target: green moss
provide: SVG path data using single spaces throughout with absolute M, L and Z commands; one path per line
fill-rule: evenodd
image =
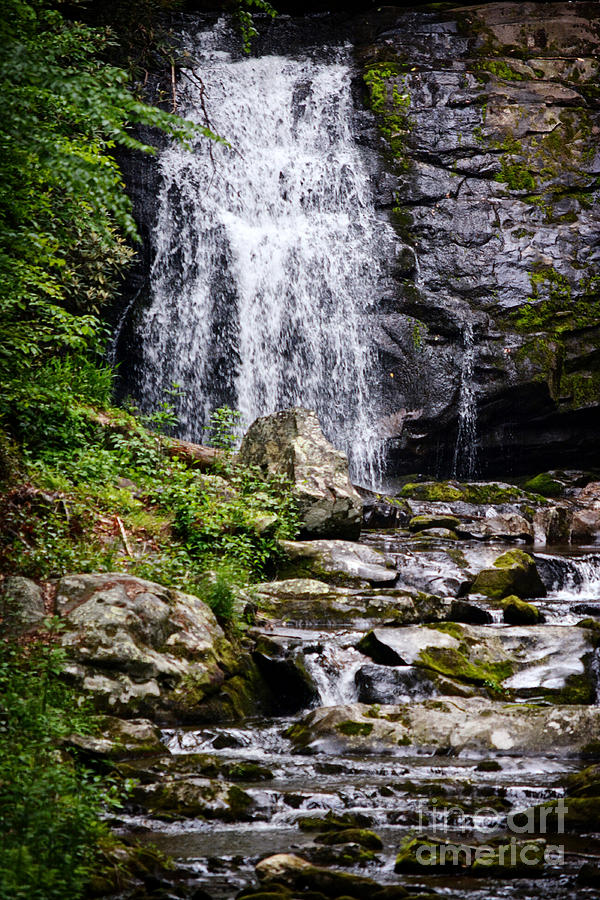
M 503 611 L 503 619 L 507 624 L 518 625 L 534 625 L 542 621 L 542 617 L 538 608 L 532 604 L 526 602 L 515 596 L 510 596 L 503 599 L 501 603 Z
M 564 492 L 564 485 L 547 473 L 541 473 L 526 482 L 524 486 L 526 490 L 548 497 L 556 497 L 561 496 Z
M 336 730 L 340 733 L 347 736 L 367 736 L 373 731 L 373 725 L 370 723 L 356 722 L 351 720 L 347 720 L 336 725 Z
M 440 623 L 434 623 L 426 625 L 425 627 L 450 635 L 460 641 L 463 641 L 465 633 L 460 624 L 452 622 L 444 622 Z
M 502 504 L 524 499 L 535 500 L 536 498 L 515 486 L 498 484 L 494 482 L 480 483 L 432 482 L 413 483 L 409 482 L 402 487 L 400 493 L 402 497 L 429 501 L 452 502 L 458 500 L 475 504 Z
M 497 663 L 489 663 L 482 661 L 469 659 L 469 649 L 464 646 L 458 648 L 438 647 L 431 647 L 421 651 L 419 655 L 420 663 L 424 666 L 444 675 L 463 682 L 486 687 L 495 692 L 503 692 L 501 682 L 513 674 L 513 667 L 509 660 Z
M 316 842 L 329 846 L 347 843 L 355 843 L 367 849 L 374 850 L 379 850 L 383 849 L 383 844 L 380 837 L 374 832 L 368 829 L 360 828 L 348 828 L 338 831 L 330 831 L 316 838 Z
M 478 763 L 476 767 L 475 766 L 476 771 L 485 772 L 494 772 L 501 771 L 502 767 L 498 761 L 494 759 L 486 759 Z
M 537 186 L 535 177 L 529 169 L 522 163 L 504 158 L 501 161 L 501 171 L 494 176 L 495 181 L 502 183 L 506 183 L 510 190 L 517 191 L 525 191 L 531 193 L 535 191 Z
M 407 114 L 411 102 L 406 86 L 406 77 L 402 73 L 402 66 L 397 62 L 376 62 L 368 65 L 363 74 L 363 79 L 368 90 L 370 107 L 376 116 L 379 129 L 387 144 L 392 159 L 397 169 L 405 170 L 409 165 L 405 153 L 405 138 L 410 130 L 410 123 Z

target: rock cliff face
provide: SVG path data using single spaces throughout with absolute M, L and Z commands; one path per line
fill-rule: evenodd
M 599 189 L 599 100 L 597 51 L 600 40 L 598 4 L 584 3 L 493 3 L 440 11 L 388 8 L 365 17 L 357 43 L 369 104 L 376 117 L 387 174 L 379 182 L 379 204 L 393 216 L 402 242 L 389 270 L 390 282 L 378 314 L 379 344 L 390 440 L 389 473 L 419 469 L 442 472 L 456 467 L 486 474 L 544 468 L 552 460 L 590 464 L 595 454 L 595 432 L 600 419 Z M 468 450 L 478 443 L 477 460 Z
M 594 466 L 600 414 L 600 211 L 597 203 L 600 183 L 598 57 L 600 18 L 598 3 L 489 3 L 452 9 L 448 4 L 373 8 L 290 17 L 263 24 L 254 46 L 256 55 L 318 53 L 320 47 L 353 42 L 356 62 L 354 132 L 362 148 L 382 222 L 382 245 L 388 241 L 387 222 L 392 222 L 399 238 L 375 293 L 369 341 L 376 343 L 379 426 L 387 441 L 387 476 L 419 471 L 438 476 L 495 477 L 561 467 Z M 132 279 L 130 309 L 119 324 L 118 351 L 123 393 L 139 397 L 139 313 L 145 302 L 152 252 L 146 240 L 146 256 Z M 154 164 L 131 159 L 124 168 L 144 235 L 152 232 L 159 175 Z

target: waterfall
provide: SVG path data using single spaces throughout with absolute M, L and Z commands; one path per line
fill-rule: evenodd
M 276 56 L 233 59 L 206 33 L 194 36 L 189 50 L 199 67 L 181 78 L 178 99 L 181 114 L 202 122 L 205 102 L 212 128 L 230 143 L 229 147 L 199 139 L 191 154 L 178 145 L 169 146 L 159 157 L 161 176 L 149 302 L 139 318 L 137 338 L 140 349 L 138 396 L 149 409 L 157 406 L 172 382 L 180 384 L 183 395 L 177 406 L 182 436 L 199 441 L 211 410 L 224 404 L 238 409 L 246 426 L 258 416 L 297 404 L 316 410 L 327 437 L 349 456 L 354 479 L 376 487 L 381 465 L 373 373 L 370 313 L 376 300 L 380 266 L 394 232 L 375 212 L 370 176 L 353 134 L 352 68 L 349 48 L 331 48 L 317 58 Z
M 475 354 L 475 347 L 473 326 L 471 322 L 466 321 L 463 328 L 463 356 L 460 380 L 458 407 L 458 429 L 453 462 L 453 476 L 471 479 L 475 477 L 477 469 L 477 437 L 476 433 L 477 417 L 476 397 L 473 378 Z

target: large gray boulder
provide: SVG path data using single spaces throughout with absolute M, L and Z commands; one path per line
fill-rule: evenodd
M 66 576 L 58 584 L 56 604 L 67 628 L 60 640 L 68 655 L 67 672 L 81 688 L 91 692 L 100 711 L 128 717 L 150 716 L 166 719 L 201 721 L 235 718 L 255 710 L 256 686 L 250 683 L 258 677 L 248 655 L 239 651 L 226 637 L 209 607 L 196 597 L 121 573 L 104 573 Z
M 313 711 L 287 732 L 297 749 L 312 752 L 358 753 L 411 752 L 411 748 L 418 748 L 419 752 L 455 755 L 494 753 L 527 756 L 551 755 L 559 757 L 578 756 L 591 750 L 600 738 L 600 707 L 582 705 L 545 707 L 526 704 L 502 704 L 479 698 L 453 698 L 449 699 L 433 699 L 418 703 L 377 707 L 358 704 L 319 708 Z
M 441 621 L 446 619 L 450 611 L 450 600 L 433 595 L 406 589 L 384 588 L 357 589 L 334 586 L 318 580 L 307 578 L 296 578 L 259 584 L 252 589 L 259 599 L 261 616 L 290 625 L 315 627 L 325 625 L 370 622 L 402 624 Z
M 517 626 L 494 628 L 446 623 L 427 627 L 415 625 L 398 628 L 378 628 L 368 633 L 357 646 L 377 664 L 406 667 L 417 667 L 462 683 L 487 688 L 496 696 L 543 699 L 561 703 L 590 703 L 595 697 L 594 640 L 588 629 L 571 626 Z
M 359 537 L 362 520 L 362 500 L 350 481 L 346 455 L 334 448 L 324 436 L 316 414 L 309 409 L 291 408 L 256 420 L 250 427 L 243 440 L 238 456 L 239 463 L 257 466 L 266 473 L 285 476 L 293 484 L 301 519 L 303 536 L 339 537 L 351 539 Z
M 316 540 L 314 541 L 281 541 L 281 545 L 286 554 L 287 559 L 280 565 L 280 576 L 287 579 L 300 578 L 309 578 L 319 580 L 342 587 L 368 587 L 370 584 L 381 587 L 395 584 L 399 575 L 390 557 L 379 551 L 363 544 L 339 540 Z

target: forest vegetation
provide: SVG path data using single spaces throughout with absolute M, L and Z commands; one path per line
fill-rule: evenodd
M 165 104 L 149 105 L 140 94 L 140 75 L 152 65 L 173 65 L 173 51 L 161 14 L 182 5 L 168 0 L 92 5 L 30 0 L 6 0 L 0 24 L 0 70 L 4 96 L 0 115 L 0 576 L 24 575 L 47 585 L 67 572 L 125 571 L 200 595 L 231 628 L 236 587 L 264 574 L 277 554 L 277 538 L 294 536 L 297 519 L 287 485 L 231 463 L 233 417 L 228 410 L 216 410 L 207 440 L 224 451 L 218 476 L 206 477 L 168 452 L 168 434 L 177 423 L 169 396 L 155 415 L 141 416 L 132 401 L 117 409 L 113 404 L 114 370 L 106 363 L 107 314 L 139 245 L 136 227 L 115 154 L 124 150 L 155 154 L 155 147 L 138 139 L 139 131 L 188 144 L 200 134 L 207 140 L 221 140 L 208 128 L 183 120 Z M 116 803 L 124 786 L 87 769 L 64 748 L 67 736 L 95 729 L 91 707 L 61 680 L 64 659 L 54 640 L 59 626 L 50 616 L 41 638 L 0 642 L 0 897 L 12 900 L 84 897 L 91 873 L 115 863 L 110 854 L 115 842 L 100 815 Z M 250 8 L 270 9 L 266 3 L 250 0 L 238 7 L 243 45 L 247 50 L 254 30 Z M 265 534 L 255 527 L 257 517 L 270 513 L 274 524 Z

